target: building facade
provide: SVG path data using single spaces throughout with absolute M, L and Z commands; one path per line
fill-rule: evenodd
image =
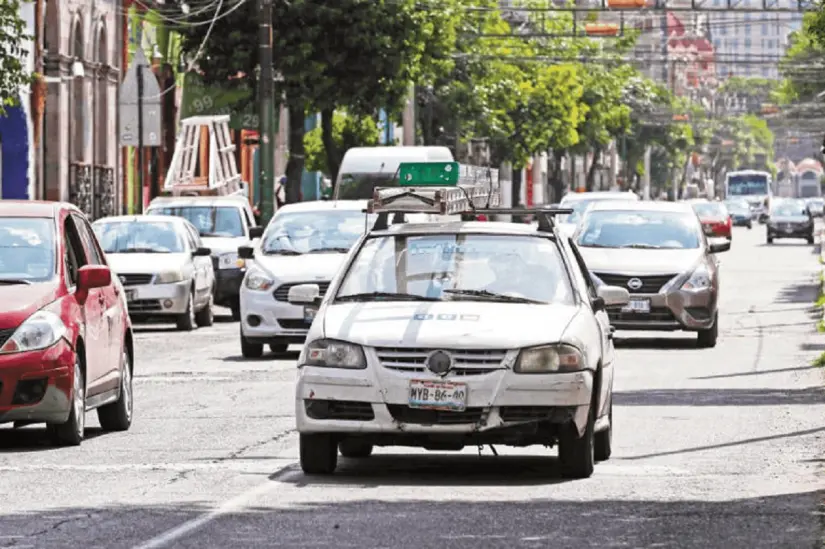
M 47 89 L 35 161 L 37 186 L 35 197 L 50 200 L 71 201 L 94 219 L 119 213 L 122 195 L 116 182 L 120 179 L 117 122 L 118 88 L 121 74 L 121 0 L 44 0 L 45 4 L 42 32 L 42 61 Z

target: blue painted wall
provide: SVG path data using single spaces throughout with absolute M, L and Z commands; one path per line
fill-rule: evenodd
M 0 149 L 2 153 L 2 199 L 29 199 L 29 183 L 28 179 L 29 161 L 29 147 L 26 114 L 22 107 L 6 107 L 6 117 L 0 117 Z

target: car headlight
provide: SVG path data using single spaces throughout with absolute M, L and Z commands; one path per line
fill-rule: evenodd
M 53 345 L 66 335 L 67 329 L 64 323 L 56 314 L 46 311 L 38 311 L 22 323 L 0 349 L 0 353 L 5 354 L 45 349 Z
M 218 268 L 223 269 L 242 268 L 245 264 L 244 260 L 240 259 L 236 252 L 230 252 L 218 256 Z
M 270 289 L 274 284 L 273 280 L 262 273 L 258 272 L 251 272 L 247 274 L 244 283 L 246 288 L 255 291 L 265 291 Z
M 514 366 L 515 373 L 534 374 L 581 371 L 586 368 L 585 359 L 581 351 L 571 345 L 557 344 L 522 349 Z
M 341 341 L 328 339 L 318 339 L 308 344 L 306 349 L 305 356 L 304 365 L 320 367 L 335 368 L 358 369 L 366 369 L 366 363 L 365 355 L 361 346 Z
M 687 290 L 695 291 L 707 289 L 711 287 L 711 277 L 710 272 L 706 264 L 702 264 L 693 271 L 687 281 L 683 282 L 682 289 Z
M 184 280 L 184 274 L 182 270 L 176 270 L 174 271 L 162 272 L 157 275 L 155 279 L 155 284 L 164 284 L 175 283 L 180 282 Z

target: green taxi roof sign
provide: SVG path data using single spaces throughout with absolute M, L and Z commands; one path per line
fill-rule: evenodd
M 457 186 L 459 181 L 459 162 L 411 162 L 409 163 L 401 163 L 399 167 L 399 186 Z

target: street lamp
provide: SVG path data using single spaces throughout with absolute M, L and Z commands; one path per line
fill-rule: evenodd
M 85 70 L 83 65 L 80 61 L 76 59 L 72 64 L 72 75 L 77 78 L 83 78 L 85 75 Z

